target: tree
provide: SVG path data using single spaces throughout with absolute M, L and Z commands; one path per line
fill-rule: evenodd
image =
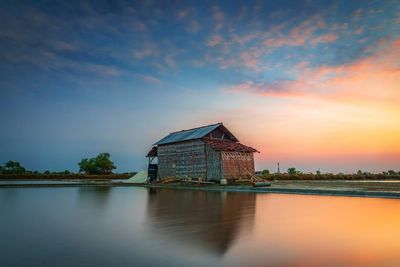
M 4 166 L 2 171 L 3 173 L 12 174 L 17 174 L 24 173 L 26 170 L 20 163 L 16 161 L 11 161 L 6 162 Z
M 289 167 L 287 171 L 289 175 L 295 175 L 297 173 L 296 168 L 292 167 L 290 169 Z
M 83 172 L 88 174 L 92 174 L 96 173 L 95 163 L 94 162 L 94 158 L 90 159 L 84 158 L 78 163 L 79 167 L 79 172 Z
M 113 162 L 111 161 L 109 153 L 100 153 L 94 158 L 89 158 L 91 159 L 86 158 L 82 159 L 81 162 L 78 163 L 79 167 L 79 172 L 83 172 L 87 174 L 108 174 L 112 173 L 112 170 L 116 168 Z
M 108 153 L 102 153 L 98 155 L 95 160 L 95 164 L 98 169 L 100 174 L 108 174 L 112 173 L 112 170 L 116 168 L 110 158 L 110 154 Z
M 262 176 L 268 176 L 270 172 L 269 171 L 268 169 L 265 169 L 261 172 Z

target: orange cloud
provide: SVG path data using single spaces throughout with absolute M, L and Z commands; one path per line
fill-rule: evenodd
M 300 74 L 296 80 L 265 82 L 248 81 L 228 88 L 228 91 L 237 93 L 230 95 L 243 105 L 239 108 L 228 113 L 234 118 L 230 119 L 246 126 L 245 131 L 237 133 L 243 141 L 257 148 L 262 153 L 256 156 L 258 168 L 273 168 L 278 160 L 283 168 L 294 166 L 304 170 L 317 170 L 320 166 L 323 171 L 334 170 L 345 172 L 355 172 L 359 169 L 378 172 L 392 168 L 400 163 L 400 39 L 390 41 L 384 40 L 368 51 L 376 51 L 365 58 L 340 66 L 326 66 L 314 68 L 308 62 L 302 62 L 292 67 Z
M 311 39 L 310 43 L 314 45 L 321 43 L 335 42 L 334 41 L 338 38 L 336 34 L 329 33 L 331 34 L 326 34 L 318 36 L 312 39 Z
M 263 53 L 263 51 L 255 48 L 248 51 L 245 51 L 240 54 L 240 57 L 242 61 L 243 65 L 250 69 L 257 71 L 258 71 L 259 67 L 258 69 L 259 60 Z
M 250 81 L 228 88 L 232 91 L 244 91 L 263 95 L 287 97 L 300 96 L 309 96 L 349 100 L 395 101 L 399 104 L 400 98 L 400 38 L 391 42 L 384 41 L 380 43 L 374 54 L 366 58 L 358 60 L 352 63 L 340 66 L 326 66 L 315 68 L 303 63 L 298 65 L 296 70 L 300 73 L 298 79 L 294 80 L 279 81 L 267 83 L 255 83 Z M 325 37 L 329 39 L 335 37 Z

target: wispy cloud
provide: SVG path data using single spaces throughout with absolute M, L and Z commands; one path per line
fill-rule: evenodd
M 167 54 L 164 58 L 165 63 L 170 67 L 175 68 L 176 68 L 177 65 L 175 57 L 177 55 L 169 53 L 171 54 Z
M 57 50 L 58 49 L 66 51 L 73 51 L 77 50 L 77 47 L 76 46 L 64 41 L 59 41 L 59 40 L 54 42 L 54 46 Z
M 147 30 L 147 26 L 141 21 L 134 21 L 133 26 L 134 24 L 134 29 L 139 32 L 146 32 Z
M 189 13 L 190 12 L 186 9 L 178 11 L 176 15 L 178 19 L 184 19 L 188 17 Z
M 116 67 L 98 64 L 95 64 L 90 63 L 86 64 L 81 64 L 81 69 L 85 69 L 86 71 L 95 73 L 99 75 L 114 76 L 120 76 L 122 73 L 122 71 Z
M 211 47 L 218 45 L 224 41 L 223 37 L 220 35 L 214 35 L 207 41 L 207 45 Z
M 160 85 L 161 84 L 161 80 L 153 76 L 149 75 L 141 75 L 142 79 L 146 81 L 147 82 L 154 84 Z
M 380 42 L 376 52 L 371 56 L 357 60 L 351 63 L 338 66 L 332 66 L 312 67 L 308 64 L 304 63 L 297 65 L 299 74 L 296 79 L 259 82 L 247 81 L 237 85 L 228 88 L 229 91 L 240 92 L 248 92 L 267 96 L 288 97 L 296 97 L 301 96 L 329 98 L 346 101 L 368 101 L 368 100 L 400 103 L 400 93 L 399 89 L 400 79 L 400 39 L 395 40 Z
M 361 27 L 357 29 L 354 33 L 358 35 L 363 33 L 364 32 L 364 28 L 362 27 Z
M 311 39 L 310 42 L 312 45 L 316 45 L 320 43 L 328 43 L 336 41 L 338 38 L 338 36 L 337 35 L 332 33 L 327 33 L 329 34 L 325 34 L 317 36 Z
M 222 29 L 223 28 L 224 16 L 223 12 L 221 10 L 218 6 L 214 6 L 212 9 L 214 21 L 215 21 L 215 30 L 218 31 Z
M 288 35 L 282 33 L 274 34 L 263 42 L 268 47 L 275 48 L 285 46 L 304 46 L 308 42 L 314 43 L 314 44 L 325 41 L 332 41 L 337 40 L 332 38 L 334 35 L 332 34 L 314 37 L 313 38 L 313 34 L 318 30 L 325 28 L 325 23 L 320 15 L 317 15 L 304 21 L 299 25 L 291 29 Z
M 263 55 L 263 50 L 254 48 L 248 51 L 245 51 L 240 54 L 240 57 L 242 61 L 244 66 L 255 71 L 257 71 L 259 70 L 258 66 L 261 59 L 262 53 Z
M 143 59 L 147 57 L 156 56 L 159 54 L 159 50 L 157 45 L 153 43 L 148 42 L 144 44 L 142 48 L 134 50 L 133 52 L 133 56 L 137 59 L 139 60 Z
M 191 20 L 187 23 L 186 28 L 186 30 L 191 33 L 196 33 L 200 30 L 200 26 L 198 22 L 195 20 Z

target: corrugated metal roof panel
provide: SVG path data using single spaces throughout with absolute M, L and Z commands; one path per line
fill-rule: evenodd
M 175 132 L 171 133 L 154 144 L 155 145 L 159 145 L 178 142 L 190 140 L 194 139 L 198 139 L 203 137 L 215 129 L 222 125 L 221 123 L 217 123 L 217 124 L 210 125 L 192 129 Z

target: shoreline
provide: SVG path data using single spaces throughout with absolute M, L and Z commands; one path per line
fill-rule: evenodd
M 45 183 L 48 181 L 43 181 L 43 183 L 22 183 L 0 184 L 0 190 L 4 188 L 39 188 L 82 187 L 137 187 L 157 189 L 192 190 L 197 190 L 213 192 L 242 192 L 265 193 L 287 194 L 308 195 L 337 196 L 360 197 L 385 198 L 400 199 L 400 182 L 373 182 L 365 181 L 361 182 L 347 181 L 330 181 L 332 182 L 321 181 L 317 182 L 313 181 L 278 181 L 272 182 L 272 186 L 268 187 L 254 187 L 246 185 L 215 185 L 159 184 L 136 184 L 117 181 L 119 182 L 105 181 L 101 182 L 97 181 L 69 181 L 57 181 L 57 183 Z M 360 186 L 363 182 L 365 184 Z
M 130 173 L 124 173 L 102 174 L 85 174 L 73 173 L 69 174 L 55 173 L 44 174 L 44 173 L 35 174 L 31 173 L 15 174 L 0 174 L 0 181 L 53 181 L 64 180 L 62 181 L 71 180 L 80 180 L 84 181 L 95 180 L 102 180 L 127 179 L 133 176 L 136 172 Z
M 243 192 L 266 193 L 286 194 L 307 195 L 336 196 L 361 197 L 388 198 L 392 198 L 396 199 L 400 198 L 400 192 L 372 191 L 346 190 L 319 189 L 307 188 L 309 189 L 295 188 L 283 188 L 261 187 L 229 186 L 221 188 L 217 187 L 208 187 L 179 186 L 173 185 L 169 186 L 165 185 L 140 185 L 144 187 L 159 189 L 166 189 L 189 190 L 198 190 L 216 192 Z

